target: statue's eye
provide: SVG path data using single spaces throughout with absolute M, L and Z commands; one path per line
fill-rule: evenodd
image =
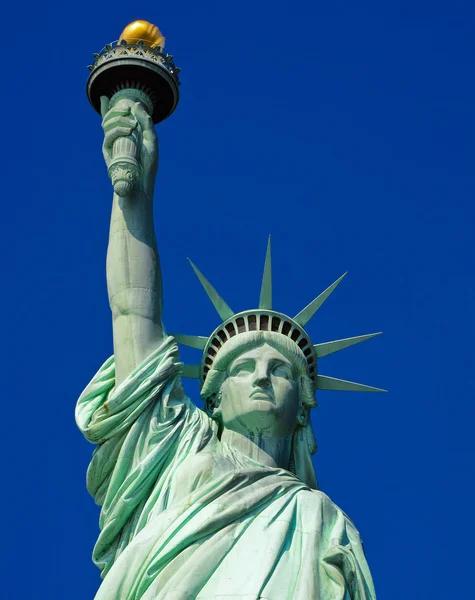
M 292 371 L 290 367 L 286 365 L 281 364 L 277 364 L 274 368 L 273 367 L 272 374 L 277 377 L 282 377 L 286 379 L 292 379 Z
M 242 374 L 250 373 L 254 371 L 254 364 L 250 362 L 243 362 L 234 366 L 231 370 L 230 376 L 236 376 Z

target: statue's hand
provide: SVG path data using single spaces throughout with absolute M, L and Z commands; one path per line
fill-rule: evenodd
M 140 155 L 139 160 L 141 168 L 140 187 L 147 192 L 152 192 L 158 164 L 158 143 L 152 119 L 140 102 L 130 102 L 126 105 L 122 104 L 109 109 L 109 99 L 103 95 L 101 99 L 101 113 L 103 117 L 102 125 L 104 132 L 103 155 L 108 168 L 112 159 L 112 146 L 117 138 L 130 136 L 134 130 L 138 129 L 140 133 Z

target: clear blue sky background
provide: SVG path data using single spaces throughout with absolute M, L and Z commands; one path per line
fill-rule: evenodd
M 314 419 L 319 445 L 316 465 L 322 489 L 351 516 L 361 533 L 380 600 L 452 600 L 472 595 L 474 475 L 474 111 L 475 5 L 468 1 L 277 1 L 132 3 L 120 0 L 111 3 L 87 2 L 10 4 L 4 17 L 3 54 L 4 108 L 2 145 L 2 341 L 3 550 L 2 598 L 92 599 L 101 579 L 90 558 L 98 530 L 98 510 L 85 490 L 85 473 L 93 448 L 80 436 L 73 419 L 76 397 L 113 348 L 104 266 L 112 191 L 102 159 L 100 118 L 87 103 L 85 85 L 92 54 L 117 37 L 128 22 L 141 17 L 159 24 L 182 72 L 181 101 L 174 115 L 158 127 L 161 153 L 155 211 L 165 288 L 165 322 L 170 331 L 208 335 L 219 321 L 187 262 L 190 255 L 236 311 L 257 304 L 267 235 L 273 233 L 275 308 L 293 315 L 347 269 L 349 275 L 307 328 L 315 342 L 383 330 L 385 335 L 321 361 L 321 372 L 390 389 L 388 395 L 321 393 Z M 198 361 L 191 350 L 183 358 Z

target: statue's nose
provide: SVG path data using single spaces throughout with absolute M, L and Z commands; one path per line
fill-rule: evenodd
M 254 382 L 253 385 L 254 387 L 269 388 L 271 384 L 270 380 L 268 376 L 263 376 L 261 377 L 257 377 Z

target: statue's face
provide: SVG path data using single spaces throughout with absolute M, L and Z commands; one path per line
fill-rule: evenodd
M 295 377 L 293 365 L 279 352 L 266 344 L 242 354 L 233 361 L 227 371 L 227 377 L 221 388 L 221 414 L 224 428 L 245 434 L 260 435 L 267 437 L 289 437 L 295 429 L 299 412 L 299 387 Z

